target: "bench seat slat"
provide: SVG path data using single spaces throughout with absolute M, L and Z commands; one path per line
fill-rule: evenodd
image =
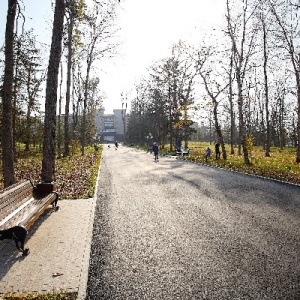
M 28 231 L 33 224 L 40 216 L 51 203 L 57 198 L 57 194 L 56 193 L 52 193 L 39 200 L 37 200 L 32 203 L 30 212 L 26 214 L 26 217 L 21 220 L 19 224 L 19 225 L 23 225 Z
M 12 185 L 11 189 L 7 188 L 1 191 L 0 194 L 0 219 L 9 214 L 13 211 L 19 206 L 28 201 L 32 196 L 33 187 L 30 181 L 24 181 L 20 183 L 20 185 L 16 184 Z
M 33 201 L 35 200 L 34 198 L 30 198 L 27 202 L 24 203 L 19 207 L 15 210 L 13 211 L 3 219 L 0 222 L 0 230 L 4 224 L 9 220 L 11 219 L 27 206 Z M 5 228 L 4 226 L 3 228 Z
M 32 198 L 32 193 L 20 201 L 18 202 L 16 201 L 14 202 L 10 205 L 8 205 L 4 208 L 0 210 L 0 224 L 2 220 L 12 213 L 21 206 L 28 202 Z

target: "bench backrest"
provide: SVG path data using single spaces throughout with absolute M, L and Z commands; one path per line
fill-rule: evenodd
M 0 191 L 0 224 L 2 220 L 3 220 L 14 211 L 23 204 L 33 197 L 33 187 L 30 181 L 31 180 L 24 180 L 20 182 L 11 186 Z

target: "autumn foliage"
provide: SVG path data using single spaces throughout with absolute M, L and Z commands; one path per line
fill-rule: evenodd
M 100 147 L 99 151 L 94 151 L 93 146 L 86 149 L 86 154 L 83 156 L 79 153 L 74 154 L 73 156 L 56 159 L 55 166 L 55 179 L 56 189 L 60 194 L 60 199 L 73 199 L 93 197 L 96 180 L 98 173 L 101 158 L 102 148 Z M 21 150 L 18 154 L 19 157 L 15 166 L 16 180 L 17 182 L 23 179 L 31 179 L 34 184 L 39 183 L 41 176 L 41 172 L 42 154 L 37 151 L 32 151 L 29 153 Z M 2 174 L 0 175 L 1 181 L 1 189 L 4 186 Z

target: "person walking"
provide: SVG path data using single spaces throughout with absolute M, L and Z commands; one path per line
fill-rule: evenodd
M 211 154 L 211 149 L 208 147 L 205 151 L 205 160 L 207 163 L 207 161 Z
M 215 150 L 216 160 L 220 159 L 220 145 L 221 144 L 217 143 L 215 145 Z
M 154 155 L 154 157 L 155 161 L 159 161 L 158 158 L 158 153 L 159 149 L 157 144 L 158 143 L 154 142 L 152 148 Z

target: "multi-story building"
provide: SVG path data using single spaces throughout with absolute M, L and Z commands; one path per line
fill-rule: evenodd
M 96 137 L 97 141 L 103 143 L 107 143 L 105 142 L 111 143 L 116 141 L 121 142 L 125 142 L 125 138 L 127 125 L 128 115 L 126 115 L 126 109 L 114 109 L 112 114 L 105 114 L 104 109 L 100 109 L 97 114 L 95 118 L 96 132 Z

